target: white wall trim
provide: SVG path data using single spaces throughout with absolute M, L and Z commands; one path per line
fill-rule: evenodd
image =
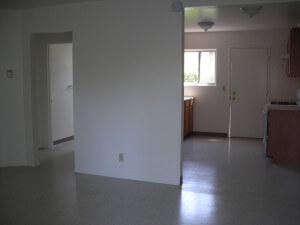
M 178 186 L 179 184 L 179 182 L 177 181 L 171 182 L 163 180 L 156 180 L 152 179 L 134 178 L 133 177 L 125 178 L 120 176 L 112 177 L 104 176 L 100 175 L 96 172 L 87 171 L 83 170 L 79 170 L 76 168 L 75 167 L 74 172 L 75 174 L 90 175 L 105 177 L 115 179 L 113 178 L 120 179 L 135 181 L 146 182 L 161 184 L 165 184 L 167 185 Z

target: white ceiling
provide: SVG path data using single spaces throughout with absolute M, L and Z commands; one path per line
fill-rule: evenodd
M 263 8 L 260 13 L 252 18 L 248 17 L 240 11 L 239 6 L 209 7 L 201 7 L 185 8 L 185 32 L 205 32 L 198 26 L 198 22 L 203 21 L 212 21 L 216 23 L 208 32 L 221 31 L 235 31 L 277 29 L 289 28 L 300 25 L 300 2 L 296 2 L 294 3 L 272 4 L 267 4 L 263 5 Z M 102 1 L 100 0 L 0 0 L 0 9 L 23 9 L 43 7 L 80 2 L 97 1 Z
M 0 0 L 0 9 L 23 9 L 36 8 L 50 6 L 75 3 L 78 2 L 79 2 L 98 1 L 96 0 Z
M 241 12 L 239 6 L 213 7 L 205 7 L 185 8 L 185 32 L 205 32 L 198 26 L 198 22 L 203 21 L 210 21 L 215 22 L 214 26 L 207 32 L 228 31 L 238 31 L 255 30 L 278 29 L 290 28 L 294 26 L 300 25 L 300 2 L 296 3 L 272 4 L 263 5 L 263 8 L 257 16 L 256 14 L 253 18 L 249 18 L 248 16 Z

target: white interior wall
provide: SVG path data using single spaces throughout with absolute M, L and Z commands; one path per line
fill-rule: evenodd
M 49 115 L 50 110 L 49 105 L 49 88 L 47 72 L 47 41 L 45 35 L 32 35 L 31 57 L 32 63 L 31 70 L 32 78 L 34 81 L 34 87 L 36 92 L 35 97 L 36 107 L 35 109 L 37 117 L 36 116 L 37 124 L 37 136 L 38 148 L 51 148 L 50 119 L 49 121 L 50 113 Z
M 194 96 L 196 100 L 194 107 L 194 131 L 207 132 L 215 132 L 228 133 L 229 93 L 229 47 L 265 47 L 270 48 L 271 52 L 270 59 L 269 99 L 295 100 L 296 96 L 296 91 L 300 86 L 300 78 L 293 78 L 287 77 L 285 72 L 286 66 L 286 62 L 280 59 L 286 53 L 289 30 L 269 30 L 267 31 L 235 32 L 218 32 L 196 33 L 185 33 L 185 49 L 194 49 L 217 48 L 217 87 L 185 87 L 184 92 L 185 96 Z M 222 85 L 226 86 L 226 92 L 222 91 Z M 252 90 L 255 91 L 255 86 Z
M 0 41 L 1 45 L 0 58 L 0 135 L 0 166 L 14 166 L 27 165 L 27 158 L 25 141 L 24 103 L 23 100 L 23 78 L 22 55 L 22 12 L 18 10 L 14 11 L 4 10 L 0 10 Z M 13 78 L 6 78 L 6 70 L 13 70 L 14 75 Z
M 172 11 L 170 5 L 171 1 L 151 3 L 146 1 L 114 2 L 105 1 L 82 4 L 76 4 L 24 11 L 24 36 L 25 42 L 30 33 L 73 31 L 74 93 L 75 144 L 75 158 L 76 172 L 173 184 L 179 184 L 180 168 L 182 86 L 181 39 L 181 15 Z M 124 152 L 124 163 L 118 163 L 118 152 Z

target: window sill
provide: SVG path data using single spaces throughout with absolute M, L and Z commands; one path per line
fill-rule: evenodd
M 211 86 L 212 87 L 217 85 L 214 83 L 208 83 L 210 84 L 202 83 L 190 83 L 186 82 L 185 81 L 184 86 Z

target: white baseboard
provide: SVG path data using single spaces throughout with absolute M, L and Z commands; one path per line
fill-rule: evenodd
M 15 167 L 24 166 L 28 166 L 26 162 L 9 162 L 7 163 L 0 163 L 0 167 Z

